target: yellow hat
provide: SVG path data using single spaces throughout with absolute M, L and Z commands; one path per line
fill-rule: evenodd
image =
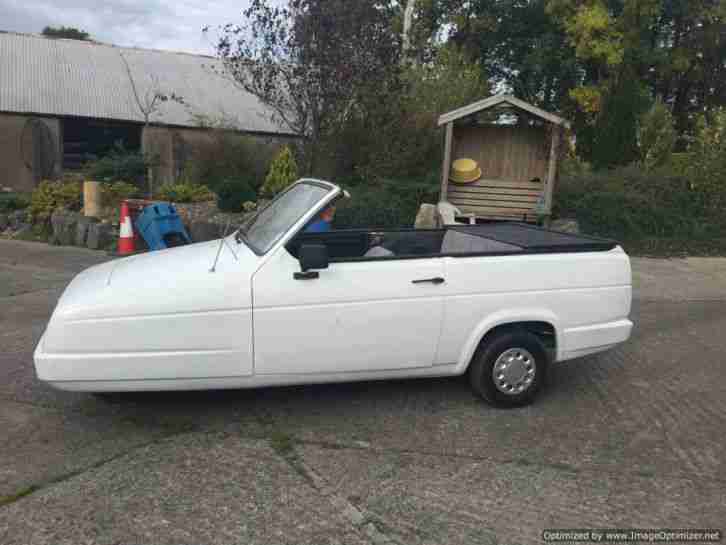
M 483 173 L 475 160 L 463 158 L 453 162 L 450 177 L 451 182 L 464 184 L 474 182 L 480 179 Z

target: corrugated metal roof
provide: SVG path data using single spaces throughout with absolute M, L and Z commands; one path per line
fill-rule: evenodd
M 132 78 L 142 104 L 157 91 L 168 94 L 173 93 L 182 97 L 185 104 L 167 100 L 150 118 L 151 123 L 196 127 L 195 115 L 233 120 L 239 130 L 272 133 L 291 133 L 270 121 L 270 110 L 252 95 L 240 89 L 231 81 L 215 72 L 212 67 L 219 64 L 215 58 L 184 53 L 119 47 L 91 42 L 46 38 L 29 34 L 0 33 L 0 111 L 63 116 L 74 116 L 144 122 L 144 116 L 135 98 Z

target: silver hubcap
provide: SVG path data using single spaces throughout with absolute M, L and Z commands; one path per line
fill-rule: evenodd
M 534 380 L 536 373 L 536 363 L 534 357 L 527 350 L 519 348 L 513 348 L 502 353 L 496 361 L 493 367 L 492 376 L 494 383 L 498 390 L 507 395 L 518 395 L 530 388 Z

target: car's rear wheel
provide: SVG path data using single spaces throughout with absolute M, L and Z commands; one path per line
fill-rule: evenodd
M 524 330 L 512 330 L 499 333 L 486 339 L 477 351 L 469 370 L 470 383 L 475 393 L 493 405 L 501 407 L 514 407 L 530 404 L 541 389 L 547 373 L 549 358 L 546 348 L 537 336 Z

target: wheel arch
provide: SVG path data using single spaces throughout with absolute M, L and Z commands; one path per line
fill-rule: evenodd
M 549 310 L 523 310 L 516 312 L 502 312 L 489 316 L 483 320 L 474 328 L 462 350 L 457 365 L 457 372 L 465 373 L 472 361 L 480 345 L 493 335 L 508 329 L 518 328 L 537 333 L 538 328 L 551 332 L 554 343 L 553 352 L 552 362 L 557 361 L 562 347 L 561 329 L 556 315 Z

